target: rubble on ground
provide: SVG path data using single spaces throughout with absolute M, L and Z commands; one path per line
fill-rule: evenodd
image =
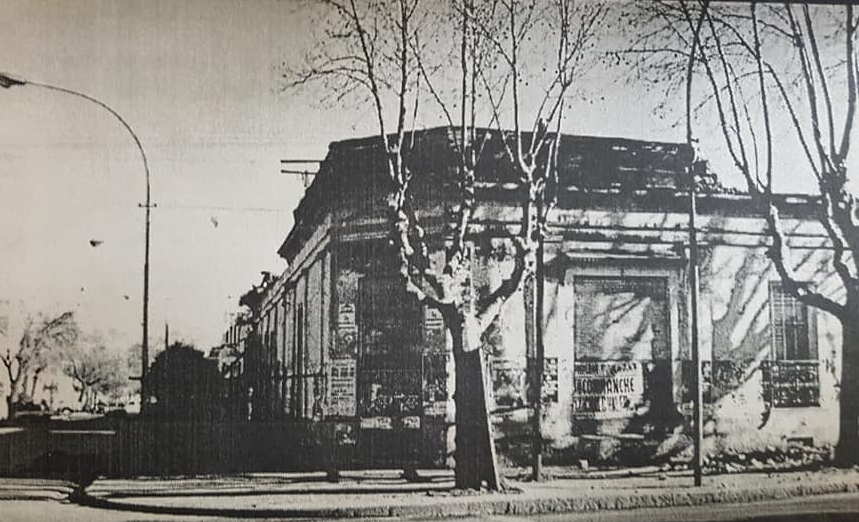
M 783 447 L 768 446 L 762 450 L 742 451 L 728 449 L 714 455 L 707 455 L 703 457 L 703 464 L 706 471 L 710 473 L 739 473 L 753 471 L 779 471 L 809 469 L 818 469 L 828 464 L 831 459 L 832 449 L 828 447 L 794 446 Z

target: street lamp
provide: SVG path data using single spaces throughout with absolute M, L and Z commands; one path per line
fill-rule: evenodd
M 137 135 L 121 115 L 105 103 L 86 94 L 62 87 L 32 81 L 14 77 L 4 73 L 0 72 L 0 87 L 7 89 L 18 86 L 31 86 L 64 93 L 82 98 L 99 106 L 107 111 L 119 121 L 131 136 L 140 153 L 143 162 L 146 183 L 145 204 L 145 239 L 143 293 L 143 313 L 141 367 L 141 408 L 146 402 L 146 378 L 148 371 L 148 343 L 149 267 L 150 235 L 150 210 L 152 206 L 150 198 L 150 175 L 148 161 L 143 147 Z

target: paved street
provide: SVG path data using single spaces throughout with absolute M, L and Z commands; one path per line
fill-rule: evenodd
M 844 522 L 856 520 L 859 515 L 859 494 L 840 494 L 807 498 L 729 505 L 710 505 L 694 507 L 646 509 L 597 513 L 542 515 L 533 517 L 513 516 L 496 516 L 457 519 L 463 522 L 489 521 L 494 522 L 516 522 L 529 520 L 547 522 L 575 521 L 626 522 L 654 521 L 673 522 L 697 521 L 706 522 L 750 521 L 761 522 L 791 521 L 804 522 Z M 56 521 L 67 522 L 90 521 L 94 522 L 207 521 L 234 521 L 236 518 L 161 515 L 105 510 L 78 506 L 67 502 L 45 500 L 41 501 L 0 501 L 0 518 L 5 522 Z M 274 519 L 267 518 L 258 520 L 302 520 L 298 519 Z M 414 521 L 434 519 L 408 518 Z M 394 519 L 362 519 L 382 521 Z

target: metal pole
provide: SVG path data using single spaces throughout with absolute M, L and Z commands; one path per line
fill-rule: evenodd
M 150 223 L 151 198 L 150 189 L 150 172 L 145 151 L 137 135 L 125 119 L 110 106 L 98 99 L 83 93 L 62 87 L 13 77 L 4 73 L 0 73 L 0 87 L 7 88 L 18 86 L 31 86 L 38 87 L 67 94 L 81 98 L 100 106 L 117 119 L 131 136 L 141 156 L 144 168 L 146 188 L 145 199 L 145 235 L 143 287 L 143 313 L 141 363 L 141 387 L 140 398 L 141 408 L 145 408 L 146 398 L 146 379 L 148 371 L 148 360 L 149 352 L 148 348 L 149 290 Z
M 697 154 L 694 154 L 689 167 L 689 194 L 690 198 L 689 217 L 689 271 L 690 299 L 691 355 L 694 368 L 693 374 L 694 396 L 693 412 L 694 478 L 694 486 L 702 486 L 702 467 L 701 448 L 703 440 L 702 433 L 702 380 L 698 338 L 698 301 L 699 279 L 698 254 L 696 219 L 697 210 L 696 181 Z M 699 41 L 701 27 L 708 12 L 709 0 L 703 0 L 695 28 L 693 41 L 686 69 L 686 91 L 685 95 L 686 113 L 686 144 L 695 152 L 692 124 L 692 91 L 694 60 Z
M 698 249 L 696 223 L 697 205 L 695 170 L 694 165 L 690 169 L 690 179 L 689 236 L 689 274 L 690 296 L 691 350 L 691 357 L 694 368 L 693 375 L 694 399 L 693 412 L 693 433 L 694 455 L 693 460 L 694 486 L 702 486 L 702 460 L 701 449 L 703 440 L 702 425 L 702 372 L 699 349 L 698 314 L 699 271 L 698 260 Z
M 150 213 L 151 209 L 150 186 L 150 182 L 148 166 L 144 155 L 144 164 L 146 168 L 145 222 L 144 278 L 143 299 L 143 314 L 141 362 L 141 411 L 149 406 L 143 406 L 149 402 L 147 375 L 148 376 L 149 347 L 148 342 L 149 300 L 149 269 L 150 247 Z M 142 147 L 140 148 L 141 154 L 144 154 Z M 139 143 L 135 135 L 135 140 L 140 147 Z

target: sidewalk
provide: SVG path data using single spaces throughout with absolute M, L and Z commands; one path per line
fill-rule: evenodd
M 452 491 L 453 477 L 450 471 L 420 471 L 421 482 L 405 482 L 397 470 L 342 472 L 340 483 L 327 482 L 323 473 L 263 473 L 227 477 L 119 480 L 97 480 L 74 500 L 95 507 L 165 514 L 251 517 L 307 517 L 330 518 L 366 517 L 435 517 L 498 515 L 528 515 L 540 513 L 587 512 L 654 507 L 687 506 L 714 503 L 740 503 L 811 495 L 859 492 L 859 473 L 855 470 L 827 470 L 814 472 L 758 473 L 706 476 L 702 487 L 694 488 L 690 473 L 667 474 L 652 470 L 632 476 L 625 472 L 612 474 L 583 473 L 574 478 L 559 478 L 537 483 L 526 481 L 507 481 L 513 490 L 502 494 Z

